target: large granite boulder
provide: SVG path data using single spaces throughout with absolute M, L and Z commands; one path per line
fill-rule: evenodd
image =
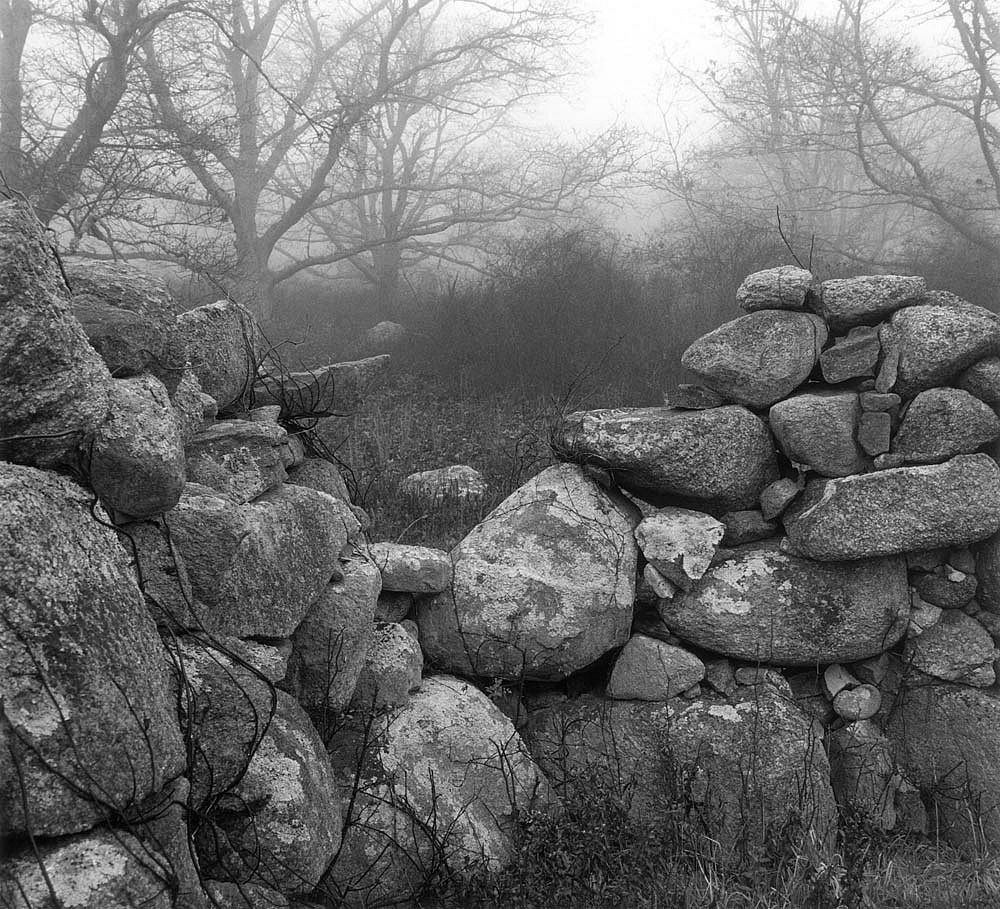
M 278 691 L 276 709 L 242 776 L 229 791 L 220 796 L 212 805 L 194 840 L 205 877 L 267 886 L 286 894 L 308 894 L 315 888 L 341 845 L 342 804 L 334 773 L 322 741 L 301 707 L 287 694 Z
M 714 564 L 697 584 L 671 599 L 658 602 L 659 615 L 675 635 L 704 649 L 745 660 L 794 666 L 860 660 L 883 652 L 901 639 L 906 631 L 910 602 L 905 561 L 901 558 L 881 558 L 838 563 L 822 563 L 785 554 L 774 541 L 739 547 Z
M 430 661 L 440 668 L 465 674 L 512 679 L 558 680 L 584 667 L 627 640 L 632 619 L 637 553 L 633 530 L 638 520 L 633 507 L 622 497 L 608 493 L 575 465 L 559 464 L 543 471 L 506 499 L 453 550 L 454 580 L 449 590 L 416 606 L 421 643 Z
M 196 374 L 204 392 L 216 400 L 222 413 L 232 409 L 243 410 L 248 402 L 259 364 L 264 356 L 263 338 L 249 311 L 233 301 L 219 301 L 182 313 L 178 318 L 178 332 L 185 345 L 190 367 Z
M 330 716 L 346 709 L 355 690 L 373 636 L 375 609 L 381 589 L 381 577 L 378 568 L 366 558 L 356 557 L 343 565 L 343 579 L 330 581 L 292 636 L 292 652 L 284 685 L 305 707 Z
M 83 326 L 90 342 L 115 377 L 124 378 L 147 372 L 161 381 L 172 395 L 179 382 L 186 358 L 184 345 L 176 333 L 177 306 L 166 284 L 159 278 L 125 263 L 69 260 L 63 265 L 71 289 L 73 313 Z
M 1000 529 L 1000 467 L 986 454 L 960 455 L 942 464 L 896 468 L 863 475 L 807 483 L 805 492 L 783 516 L 790 545 L 803 557 L 825 561 L 840 561 L 943 547 L 955 547 L 985 539 Z
M 324 891 L 350 905 L 405 903 L 418 895 L 427 880 L 427 870 L 437 864 L 452 873 L 462 874 L 485 868 L 496 871 L 510 862 L 518 812 L 544 809 L 552 799 L 548 784 L 510 721 L 483 693 L 468 683 L 448 676 L 428 677 L 405 706 L 376 719 L 367 736 L 359 730 L 355 738 L 339 736 L 331 753 L 338 774 L 359 784 L 345 827 L 344 844 L 324 881 Z
M 168 862 L 155 848 L 123 830 L 99 829 L 48 841 L 41 841 L 11 857 L 0 873 L 0 904 L 6 909 L 124 909 L 141 906 L 145 909 L 176 909 L 169 881 L 163 878 Z
M 194 435 L 185 446 L 188 480 L 220 491 L 239 503 L 246 503 L 283 482 L 287 478 L 286 469 L 295 463 L 296 457 L 286 431 L 276 423 L 259 421 L 233 420 L 214 422 Z
M 936 682 L 918 673 L 905 686 L 889 717 L 886 733 L 894 745 L 896 757 L 908 780 L 920 789 L 927 803 L 933 805 L 936 814 L 931 820 L 932 828 L 953 845 L 995 848 L 1000 841 L 1000 751 L 997 747 L 997 731 L 1000 726 L 1000 699 L 993 691 L 947 682 Z
M 911 397 L 919 392 L 936 386 L 949 384 L 960 372 L 977 361 L 1000 350 L 1000 317 L 981 307 L 959 301 L 945 305 L 920 305 L 898 310 L 880 331 L 881 344 L 888 357 L 891 352 L 898 352 L 899 359 L 895 383 L 892 390 L 904 397 Z
M 764 423 L 744 407 L 728 406 L 701 411 L 683 411 L 666 408 L 644 408 L 601 410 L 573 413 L 554 431 L 552 445 L 561 460 L 594 465 L 610 471 L 615 482 L 626 490 L 653 500 L 669 497 L 680 500 L 697 509 L 700 504 L 724 512 L 756 507 L 761 490 L 778 477 L 772 437 Z
M 899 455 L 908 463 L 937 463 L 959 454 L 973 453 L 1000 436 L 1000 420 L 991 407 L 966 391 L 944 387 L 930 389 L 917 394 L 908 407 L 891 445 L 891 451 Z
M 360 409 L 368 392 L 380 381 L 390 360 L 389 355 L 383 355 L 325 366 L 316 370 L 275 375 L 263 375 L 254 386 L 254 400 L 257 405 L 280 405 L 282 420 L 296 420 L 329 416 L 348 415 Z
M 760 409 L 768 407 L 785 397 L 806 380 L 816 364 L 828 335 L 824 321 L 815 315 L 777 310 L 761 310 L 728 322 L 698 339 L 682 355 L 682 365 L 693 372 L 701 383 L 733 402 Z
M 98 427 L 88 451 L 90 458 L 89 479 L 107 509 L 138 518 L 160 514 L 173 508 L 180 499 L 186 479 L 183 447 L 179 426 L 166 390 L 160 381 L 150 374 L 111 382 L 109 399 L 110 407 L 107 419 Z
M 468 465 L 455 465 L 413 473 L 404 478 L 399 485 L 399 492 L 423 506 L 436 507 L 446 503 L 462 503 L 479 501 L 486 494 L 487 486 L 482 474 Z
M 737 291 L 737 302 L 744 311 L 751 312 L 766 309 L 775 309 L 801 311 L 805 309 L 814 278 L 810 271 L 798 267 L 785 265 L 756 272 L 746 276 Z
M 840 332 L 857 325 L 874 325 L 900 308 L 912 305 L 917 302 L 926 289 L 925 279 L 917 276 L 877 275 L 873 276 L 858 276 L 824 281 L 820 287 L 820 310 L 834 332 Z
M 179 505 L 167 516 L 173 542 L 185 561 L 194 592 L 201 605 L 200 616 L 206 630 L 238 636 L 288 637 L 292 633 L 332 579 L 341 575 L 339 555 L 359 528 L 346 503 L 306 487 L 284 485 L 271 490 L 250 503 L 239 505 L 223 494 L 195 484 L 188 484 Z
M 30 831 L 36 838 L 83 831 L 116 812 L 125 811 L 184 771 L 184 754 L 178 724 L 170 699 L 162 647 L 153 621 L 132 576 L 128 561 L 104 513 L 89 494 L 62 476 L 0 462 L 0 738 L 7 740 L 0 752 L 0 836 Z
M 92 349 L 79 322 L 73 317 L 66 288 L 48 238 L 26 202 L 0 199 L 0 338 L 0 437 L 0 458 L 45 466 L 74 460 L 78 446 L 88 438 L 105 419 L 109 409 L 110 374 L 98 354 Z
M 770 426 L 782 451 L 793 463 L 828 477 L 841 477 L 863 472 L 870 463 L 856 440 L 856 433 L 861 411 L 857 393 L 826 391 L 799 394 L 777 403 L 769 411 Z
M 739 688 L 731 699 L 708 698 L 660 703 L 606 700 L 584 695 L 530 713 L 525 739 L 557 792 L 596 775 L 613 791 L 617 789 L 635 820 L 653 828 L 672 821 L 681 805 L 694 833 L 722 844 L 725 852 L 761 842 L 791 821 L 803 826 L 787 830 L 805 841 L 813 834 L 816 844 L 832 844 L 836 815 L 826 754 L 810 720 L 787 696 L 767 683 Z

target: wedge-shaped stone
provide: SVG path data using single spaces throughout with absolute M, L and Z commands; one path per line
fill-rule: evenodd
M 833 331 L 839 332 L 857 325 L 873 325 L 895 311 L 914 302 L 926 290 L 926 281 L 920 276 L 878 275 L 874 276 L 860 276 L 824 281 L 820 287 L 820 308 Z
M 971 453 L 1000 437 L 1000 420 L 990 406 L 968 392 L 953 388 L 933 388 L 918 394 L 912 401 L 892 442 L 891 451 L 902 456 L 908 463 L 933 463 L 943 461 L 957 454 Z
M 773 541 L 734 549 L 730 557 L 715 564 L 696 586 L 657 606 L 662 619 L 678 637 L 705 649 L 740 659 L 793 666 L 859 660 L 879 654 L 900 640 L 905 633 L 910 605 L 905 562 L 902 558 L 875 559 L 833 564 L 825 564 L 784 554 Z
M 995 353 L 1000 349 L 1000 317 L 985 309 L 947 295 L 941 304 L 913 306 L 899 311 L 880 330 L 880 339 L 887 356 L 898 351 L 899 360 L 896 377 L 892 390 L 905 398 L 932 387 L 949 384 L 958 374 L 978 360 Z
M 607 686 L 607 697 L 618 699 L 633 699 L 651 701 L 665 701 L 682 693 L 700 682 L 705 677 L 705 667 L 701 660 L 688 651 L 652 637 L 637 634 L 630 638 L 617 659 Z
M 646 559 L 661 575 L 682 588 L 690 587 L 693 582 L 703 576 L 710 564 L 725 532 L 725 525 L 708 515 L 676 507 L 667 507 L 642 520 L 635 532 L 637 542 Z
M 680 411 L 667 408 L 646 408 L 599 410 L 571 414 L 553 434 L 553 447 L 561 460 L 597 465 L 610 471 L 615 483 L 643 498 L 678 498 L 696 508 L 700 502 L 722 511 L 756 508 L 761 490 L 778 477 L 773 440 L 764 422 L 743 407 L 729 406 L 701 411 Z
M 415 606 L 421 642 L 430 661 L 445 670 L 493 678 L 559 680 L 584 667 L 628 639 L 634 602 L 637 553 L 633 532 L 639 517 L 623 497 L 610 495 L 575 466 L 563 464 L 546 469 L 506 499 L 452 551 L 455 578 L 450 590 Z
M 682 354 L 682 365 L 696 374 L 701 382 L 731 401 L 756 408 L 766 408 L 785 397 L 806 380 L 815 366 L 828 334 L 823 320 L 815 315 L 776 310 L 761 310 L 728 322 L 698 339 Z
M 825 561 L 841 561 L 948 546 L 960 546 L 988 538 L 1000 528 L 1000 467 L 986 454 L 960 455 L 942 464 L 895 468 L 864 475 L 808 483 L 804 494 L 783 516 L 790 545 L 803 557 Z
M 856 441 L 856 430 L 861 411 L 857 393 L 827 392 L 799 394 L 778 403 L 771 408 L 769 414 L 771 429 L 785 455 L 793 462 L 828 477 L 840 477 L 862 472 L 868 464 L 865 454 Z

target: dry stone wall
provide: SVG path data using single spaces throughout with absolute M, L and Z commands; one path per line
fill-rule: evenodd
M 738 296 L 745 313 L 695 343 L 683 358 L 700 382 L 670 391 L 665 407 L 574 413 L 552 433 L 557 462 L 508 497 L 450 553 L 370 540 L 334 464 L 307 449 L 301 429 L 357 408 L 387 362 L 379 356 L 300 375 L 279 368 L 245 310 L 226 300 L 179 315 L 162 284 L 125 266 L 59 265 L 29 209 L 0 201 L 0 757 L 0 905 L 15 907 L 363 906 L 412 899 L 434 874 L 501 868 L 510 858 L 520 810 L 557 811 L 562 788 L 597 773 L 627 790 L 636 821 L 659 825 L 682 805 L 694 828 L 735 855 L 779 827 L 818 848 L 832 847 L 840 810 L 887 830 L 941 830 L 954 841 L 1000 837 L 1000 703 L 994 667 L 1000 620 L 1000 472 L 989 451 L 1000 433 L 1000 319 L 911 277 L 877 276 L 818 283 L 804 269 L 782 268 L 749 276 Z M 399 494 L 429 503 L 482 496 L 481 480 L 462 467 L 414 477 Z

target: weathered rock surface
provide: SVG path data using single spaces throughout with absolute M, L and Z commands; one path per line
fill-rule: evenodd
M 297 419 L 350 414 L 361 407 L 365 396 L 382 377 L 390 359 L 388 354 L 359 360 L 333 364 L 311 371 L 290 373 L 281 376 L 263 375 L 254 386 L 254 400 L 259 405 L 281 405 L 281 419 Z
M 627 641 L 632 618 L 637 552 L 632 532 L 638 520 L 632 507 L 621 497 L 612 497 L 575 466 L 563 464 L 547 468 L 506 499 L 453 550 L 454 578 L 451 590 L 418 604 L 415 611 L 425 653 L 434 665 L 461 673 L 511 679 L 562 679 Z
M 179 427 L 165 387 L 152 375 L 142 375 L 133 378 L 111 381 L 108 417 L 97 429 L 90 447 L 90 482 L 106 507 L 134 517 L 148 517 L 168 511 L 179 501 L 185 482 L 184 451 Z
M 696 374 L 701 382 L 733 402 L 755 408 L 766 408 L 785 397 L 808 378 L 827 339 L 827 329 L 822 319 L 811 314 L 772 310 L 761 310 L 729 322 L 696 340 L 682 355 L 682 365 Z
M 0 903 L 7 909 L 122 909 L 139 905 L 147 909 L 174 909 L 173 896 L 161 870 L 166 861 L 155 849 L 122 830 L 101 829 L 50 841 L 39 841 L 37 856 L 30 850 L 12 857 L 4 870 L 9 876 L 9 882 L 0 872 Z
M 813 282 L 813 275 L 808 270 L 792 266 L 780 266 L 750 274 L 743 281 L 737 292 L 737 304 L 748 313 L 764 309 L 803 310 Z
M 946 385 L 968 366 L 989 355 L 995 354 L 1000 346 L 1000 317 L 981 307 L 962 302 L 949 305 L 919 305 L 900 310 L 880 329 L 880 338 L 884 351 L 898 350 L 899 360 L 896 380 L 892 390 L 905 398 L 939 385 Z
M 859 418 L 856 439 L 859 446 L 868 455 L 874 457 L 884 454 L 889 451 L 891 446 L 892 416 L 887 412 L 862 412 Z
M 699 682 L 705 675 L 705 667 L 702 661 L 688 651 L 656 639 L 639 634 L 630 638 L 616 660 L 606 691 L 608 697 L 618 699 L 633 699 L 649 701 L 664 701 L 677 696 Z
M 359 345 L 361 350 L 367 355 L 392 353 L 403 345 L 409 339 L 409 330 L 403 325 L 397 322 L 384 320 L 375 324 L 365 332 Z
M 993 408 L 1000 407 L 1000 357 L 992 356 L 975 362 L 960 374 L 956 382 L 957 387 L 968 392 Z
M 726 528 L 720 521 L 702 513 L 674 507 L 666 507 L 641 521 L 635 531 L 635 538 L 645 558 L 662 576 L 682 588 L 686 588 L 703 576 L 714 557 Z
M 881 350 L 877 328 L 867 326 L 856 326 L 844 337 L 836 339 L 833 345 L 822 352 L 819 359 L 821 371 L 824 379 L 827 383 L 836 384 L 855 378 L 874 377 Z
M 804 483 L 795 481 L 789 478 L 783 478 L 768 485 L 761 493 L 760 504 L 761 514 L 765 520 L 772 521 L 779 517 L 802 491 Z
M 601 410 L 571 414 L 554 434 L 553 445 L 560 459 L 582 463 L 591 463 L 609 470 L 617 484 L 641 497 L 679 497 L 695 507 L 701 502 L 723 511 L 755 508 L 762 489 L 778 476 L 772 438 L 763 422 L 743 407 L 728 406 L 702 411 L 678 411 L 666 408 L 646 408 Z
M 0 458 L 44 467 L 74 459 L 77 447 L 98 428 L 108 413 L 109 372 L 89 343 L 82 327 L 72 314 L 67 291 L 43 228 L 25 203 L 0 199 L 0 339 L 0 424 L 5 441 L 0 442 Z
M 704 386 L 682 382 L 663 395 L 663 405 L 671 408 L 696 410 L 709 409 L 726 405 L 729 403 L 723 396 Z
M 206 877 L 265 885 L 286 894 L 308 894 L 315 888 L 340 846 L 342 805 L 333 770 L 321 739 L 300 706 L 284 692 L 277 692 L 277 708 L 244 773 L 232 789 L 215 802 L 195 840 Z
M 815 829 L 819 843 L 829 842 L 837 820 L 826 755 L 813 730 L 811 720 L 771 684 L 743 687 L 731 700 L 703 698 L 659 704 L 630 701 L 612 701 L 584 696 L 530 713 L 526 739 L 557 792 L 571 779 L 587 772 L 597 773 L 611 786 L 631 792 L 630 815 L 651 827 L 661 824 L 682 796 L 689 801 L 694 832 L 705 830 L 726 846 L 764 839 L 770 829 L 780 828 L 791 813 Z
M 780 534 L 780 523 L 764 518 L 763 513 L 758 509 L 748 509 L 740 511 L 728 512 L 722 515 L 721 519 L 726 529 L 722 542 L 724 546 L 736 546 L 759 541 Z
M 732 657 L 782 665 L 803 665 L 859 660 L 883 652 L 904 636 L 910 605 L 905 562 L 899 558 L 860 560 L 848 563 L 824 564 L 782 553 L 775 542 L 768 542 L 734 549 L 728 557 L 712 566 L 698 584 L 657 607 L 664 622 L 681 638 L 706 649 Z
M 52 836 L 86 829 L 114 812 L 127 809 L 183 771 L 184 757 L 177 721 L 170 702 L 160 640 L 115 534 L 91 514 L 92 496 L 62 476 L 0 462 L 0 737 L 7 740 L 0 752 L 0 836 L 29 830 L 36 836 Z M 98 506 L 96 516 L 108 521 Z
M 907 778 L 916 785 L 935 810 L 930 827 L 954 845 L 981 844 L 996 846 L 1000 841 L 1000 754 L 996 746 L 997 730 L 1000 726 L 1000 701 L 994 692 L 953 683 L 929 681 L 925 676 L 918 676 L 904 691 L 890 716 L 886 732 Z
M 381 573 L 383 590 L 421 594 L 441 593 L 451 585 L 453 571 L 451 559 L 448 553 L 433 548 L 385 542 L 373 542 L 368 547 L 370 557 Z
M 367 559 L 356 557 L 343 566 L 343 579 L 330 582 L 310 609 L 292 637 L 293 646 L 285 686 L 307 708 L 333 714 L 346 709 L 355 690 L 373 636 L 375 608 L 381 588 L 381 576 L 377 567 Z
M 287 476 L 286 469 L 295 463 L 295 455 L 287 432 L 275 423 L 240 420 L 215 422 L 198 432 L 185 447 L 188 480 L 224 493 L 238 503 L 246 503 L 283 482 Z
M 171 396 L 171 401 L 182 440 L 185 444 L 199 432 L 204 424 L 214 419 L 217 413 L 217 405 L 213 398 L 203 392 L 194 370 L 184 369 L 181 374 L 176 387 Z
M 979 622 L 958 610 L 947 610 L 941 619 L 918 636 L 908 639 L 905 652 L 907 662 L 913 668 L 941 680 L 957 682 L 976 687 L 990 687 L 995 681 L 994 663 L 998 655 L 991 636 Z
M 899 787 L 900 778 L 896 772 L 890 743 L 875 724 L 869 720 L 861 720 L 842 727 L 830 733 L 831 781 L 838 805 L 842 810 L 882 831 L 892 830 L 896 826 L 895 794 Z
M 172 544 L 167 526 L 162 518 L 142 520 L 119 525 L 119 538 L 126 552 L 136 567 L 136 577 L 157 626 L 179 630 L 200 628 L 199 610 L 183 557 Z
M 243 409 L 242 405 L 249 400 L 249 395 L 258 367 L 264 356 L 262 339 L 249 311 L 233 301 L 217 301 L 180 314 L 178 318 L 178 331 L 186 347 L 190 367 L 196 374 L 204 392 L 217 401 L 220 411 L 225 412 L 230 408 Z
M 448 502 L 469 502 L 479 500 L 486 494 L 487 485 L 481 473 L 468 465 L 451 465 L 446 467 L 414 473 L 407 476 L 400 484 L 399 489 L 401 493 L 424 505 L 435 506 Z
M 944 609 L 959 609 L 965 606 L 976 596 L 978 585 L 975 575 L 951 570 L 941 574 L 926 574 L 913 580 L 913 585 L 923 600 Z
M 925 291 L 926 283 L 922 277 L 890 275 L 860 276 L 824 281 L 820 287 L 820 309 L 833 330 L 839 332 L 856 325 L 874 325 L 898 309 L 914 304 Z
M 82 325 L 91 344 L 116 378 L 125 378 L 147 372 L 159 379 L 172 395 L 180 379 L 186 358 L 184 345 L 176 334 L 177 308 L 169 289 L 161 279 L 124 263 L 73 260 L 64 262 L 64 269 L 72 291 L 72 311 Z
M 350 497 L 345 481 L 336 465 L 324 459 L 316 458 L 308 458 L 301 463 L 289 469 L 287 483 L 312 488 L 349 503 Z
M 407 902 L 426 879 L 424 870 L 436 854 L 454 874 L 484 866 L 497 871 L 509 861 L 516 811 L 546 806 L 550 798 L 549 787 L 511 723 L 478 689 L 451 676 L 428 677 L 404 708 L 389 713 L 375 728 L 376 744 L 359 756 L 357 744 L 340 737 L 332 754 L 337 771 L 352 778 L 360 766 L 361 787 L 352 807 L 343 848 L 323 881 L 326 891 L 342 895 L 347 905 L 371 905 L 377 900 Z
M 958 546 L 988 538 L 1000 527 L 1000 467 L 985 454 L 960 455 L 940 465 L 893 468 L 870 474 L 808 483 L 804 494 L 783 516 L 790 544 L 804 557 L 826 561 L 847 560 L 946 546 Z
M 892 443 L 891 451 L 899 454 L 909 463 L 937 463 L 959 454 L 973 453 L 1000 436 L 1000 420 L 991 408 L 968 392 L 953 388 L 933 388 L 918 394 L 908 407 Z
M 781 449 L 792 462 L 828 477 L 841 477 L 863 472 L 869 464 L 865 454 L 855 440 L 856 429 L 861 413 L 857 394 L 846 392 L 811 392 L 793 396 L 777 403 L 769 410 L 770 425 Z
M 405 705 L 413 692 L 420 688 L 423 665 L 423 657 L 419 642 L 401 625 L 393 623 L 381 625 L 375 628 L 354 692 L 353 702 L 361 710 L 376 711 Z
M 269 491 L 249 504 L 238 505 L 223 494 L 195 484 L 189 484 L 181 501 L 168 517 L 174 543 L 184 558 L 196 597 L 204 606 L 200 615 L 206 629 L 237 636 L 288 637 L 332 579 L 340 574 L 339 555 L 359 526 L 345 503 L 306 487 L 285 485 Z

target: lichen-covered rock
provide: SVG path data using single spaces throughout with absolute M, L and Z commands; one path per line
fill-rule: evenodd
M 194 593 L 204 608 L 200 616 L 207 630 L 243 637 L 258 636 L 277 638 L 290 636 L 334 576 L 340 576 L 339 556 L 348 541 L 358 530 L 357 522 L 344 502 L 306 487 L 283 485 L 267 492 L 252 502 L 240 506 L 220 492 L 189 483 L 179 504 L 167 517 L 173 541 L 185 561 Z
M 812 721 L 793 704 L 790 697 L 769 684 L 740 687 L 731 699 L 708 698 L 660 703 L 607 700 L 584 696 L 532 712 L 525 735 L 534 755 L 557 791 L 592 773 L 629 802 L 629 812 L 636 821 L 654 828 L 674 817 L 678 802 L 683 801 L 694 835 L 704 835 L 728 848 L 743 843 L 765 841 L 769 831 L 780 830 L 789 818 L 804 822 L 797 834 L 821 845 L 832 844 L 836 815 L 826 754 L 814 731 Z
M 25 202 L 0 199 L 0 336 L 0 437 L 0 459 L 47 466 L 73 460 L 79 447 L 107 417 L 110 374 L 72 314 L 67 290 L 44 230 Z
M 960 301 L 947 305 L 919 305 L 900 310 L 879 330 L 883 350 L 898 352 L 899 359 L 895 383 L 892 390 L 904 397 L 911 397 L 919 392 L 936 386 L 949 384 L 958 374 L 978 360 L 995 353 L 1000 347 L 1000 317 L 981 307 Z
M 323 492 L 345 502 L 350 502 L 350 495 L 344 480 L 335 464 L 327 460 L 319 458 L 306 458 L 304 461 L 288 470 L 288 483 L 307 487 Z
M 286 468 L 295 463 L 295 455 L 287 432 L 275 423 L 240 420 L 214 422 L 194 435 L 185 446 L 188 481 L 221 491 L 238 503 L 246 503 L 283 482 L 287 477 Z
M 627 640 L 632 619 L 637 552 L 632 532 L 638 520 L 631 505 L 601 488 L 576 466 L 563 464 L 547 468 L 506 499 L 452 551 L 455 578 L 450 590 L 416 605 L 422 645 L 430 661 L 439 667 L 464 674 L 511 679 L 562 680 Z
M 169 879 L 165 881 L 163 870 L 169 866 L 163 856 L 150 844 L 141 842 L 124 830 L 98 829 L 77 835 L 36 843 L 37 853 L 29 848 L 10 858 L 0 875 L 0 903 L 7 909 L 125 909 L 138 906 L 148 909 L 172 909 L 175 905 Z
M 1000 529 L 1000 468 L 988 455 L 959 455 L 943 464 L 894 468 L 859 476 L 808 482 L 804 495 L 782 516 L 791 546 L 804 557 L 826 561 L 850 560 L 944 546 L 959 546 L 985 539 Z
M 660 601 L 658 608 L 662 620 L 678 637 L 711 651 L 746 660 L 783 665 L 803 665 L 859 660 L 880 653 L 901 639 L 905 632 L 910 606 L 905 561 L 898 558 L 862 560 L 827 565 L 785 554 L 773 541 L 738 548 L 713 565 L 697 584 L 669 601 Z
M 185 462 L 180 430 L 165 387 L 151 374 L 111 382 L 109 400 L 110 408 L 107 418 L 97 429 L 88 453 L 90 457 L 89 474 L 90 482 L 106 507 L 133 517 L 148 517 L 168 511 L 179 502 L 185 482 Z
M 376 711 L 405 705 L 414 691 L 420 687 L 423 665 L 423 656 L 418 640 L 399 624 L 391 623 L 376 627 L 361 670 L 354 693 L 353 702 L 361 711 Z
M 686 588 L 703 576 L 714 557 L 725 531 L 724 524 L 705 514 L 675 507 L 667 507 L 642 520 L 635 530 L 636 541 L 645 558 L 661 575 L 682 588 Z
M 509 863 L 517 812 L 545 807 L 551 798 L 549 786 L 509 720 L 477 688 L 448 675 L 427 678 L 405 706 L 376 720 L 373 745 L 361 753 L 360 742 L 339 737 L 331 754 L 339 774 L 353 780 L 358 773 L 360 785 L 345 828 L 344 845 L 324 880 L 324 892 L 341 897 L 347 905 L 405 903 L 416 896 L 426 880 L 426 869 L 431 861 L 443 861 L 448 872 L 462 874 L 484 867 L 496 871 Z
M 777 403 L 769 410 L 770 425 L 781 449 L 792 462 L 827 477 L 841 477 L 863 472 L 869 463 L 855 436 L 861 413 L 857 393 L 831 391 L 827 392 L 799 394 Z
M 1000 407 L 1000 357 L 992 356 L 975 362 L 960 374 L 956 382 L 957 387 L 968 392 L 993 408 Z
M 651 701 L 664 701 L 677 696 L 702 680 L 705 675 L 705 665 L 693 653 L 654 638 L 639 634 L 630 638 L 616 660 L 606 689 L 607 697 L 618 699 L 633 699 Z
M 813 282 L 813 275 L 806 269 L 786 265 L 755 272 L 745 277 L 737 292 L 737 304 L 748 313 L 764 309 L 804 310 Z
M 120 541 L 135 564 L 137 581 L 157 626 L 174 630 L 197 629 L 201 627 L 200 612 L 183 557 L 172 544 L 167 526 L 163 518 L 138 521 L 117 525 Z
M 176 717 L 170 701 L 161 643 L 123 552 L 100 507 L 91 514 L 92 496 L 61 476 L 0 462 L 0 736 L 8 741 L 0 751 L 0 836 L 29 831 L 35 836 L 51 836 L 85 830 L 117 811 L 125 811 L 183 771 L 184 755 Z
M 195 839 L 204 875 L 212 878 L 265 885 L 286 894 L 308 894 L 316 887 L 341 844 L 342 804 L 334 774 L 322 741 L 300 706 L 284 692 L 277 692 L 277 708 L 245 771 L 233 788 L 214 802 Z
M 204 393 L 195 373 L 189 369 L 184 369 L 171 396 L 176 421 L 184 444 L 196 435 L 207 421 L 214 419 L 217 412 L 217 405 L 211 397 Z
M 183 343 L 176 334 L 177 308 L 169 289 L 161 279 L 125 263 L 71 260 L 64 263 L 64 269 L 71 288 L 73 313 L 83 326 L 90 342 L 115 377 L 124 378 L 147 372 L 161 381 L 172 395 L 180 379 L 186 357 Z
M 934 809 L 930 828 L 954 845 L 997 846 L 1000 842 L 1000 753 L 997 747 L 997 731 L 1000 726 L 1000 698 L 992 691 L 949 682 L 936 682 L 918 674 L 904 688 L 889 717 L 885 730 L 906 778 L 918 787 L 926 800 Z
M 909 463 L 937 463 L 959 454 L 973 453 L 1000 436 L 1000 420 L 991 408 L 968 392 L 953 388 L 933 388 L 918 394 L 909 405 L 891 445 L 891 451 L 900 455 Z
M 433 548 L 385 542 L 374 542 L 368 546 L 370 557 L 381 573 L 383 590 L 424 594 L 440 593 L 450 586 L 452 579 L 452 563 L 448 553 Z
M 696 510 L 699 504 L 723 511 L 755 508 L 762 489 L 778 476 L 772 437 L 762 421 L 743 407 L 728 406 L 702 411 L 679 411 L 666 408 L 646 408 L 599 410 L 571 414 L 553 434 L 553 448 L 562 460 L 599 466 L 611 472 L 615 483 L 640 497 L 681 499 Z
M 468 465 L 452 465 L 446 467 L 414 473 L 407 476 L 399 485 L 400 492 L 420 503 L 431 506 L 438 506 L 446 502 L 470 502 L 480 500 L 486 494 L 487 486 L 481 473 Z
M 693 372 L 702 383 L 733 402 L 755 408 L 766 408 L 785 397 L 809 377 L 827 339 L 827 329 L 822 319 L 812 314 L 773 310 L 761 310 L 728 322 L 698 339 L 682 355 L 682 365 Z
M 281 406 L 281 419 L 348 415 L 360 409 L 366 395 L 381 379 L 390 360 L 388 354 L 359 360 L 328 365 L 312 371 L 289 373 L 279 376 L 264 374 L 254 386 L 254 400 L 259 405 L 277 404 Z
M 957 610 L 947 610 L 939 620 L 918 636 L 908 639 L 905 652 L 907 662 L 912 668 L 941 680 L 957 682 L 976 687 L 990 687 L 995 681 L 994 663 L 997 658 L 997 652 L 990 634 L 978 621 Z
M 293 646 L 285 686 L 307 708 L 332 714 L 345 710 L 353 695 L 372 640 L 376 604 L 381 590 L 381 577 L 377 567 L 368 559 L 355 557 L 343 566 L 343 579 L 330 582 L 292 635 Z
M 820 310 L 833 331 L 839 332 L 857 325 L 874 325 L 900 308 L 913 305 L 926 289 L 925 279 L 916 276 L 877 275 L 873 276 L 858 276 L 824 281 L 820 287 Z
M 233 407 L 240 408 L 248 400 L 258 367 L 264 356 L 263 340 L 249 311 L 233 301 L 220 301 L 202 306 L 178 315 L 178 332 L 186 347 L 189 365 L 196 374 L 204 392 L 217 401 L 220 411 L 224 412 Z
M 869 824 L 882 831 L 892 830 L 896 826 L 895 794 L 899 787 L 900 778 L 896 770 L 889 741 L 871 720 L 860 720 L 841 727 L 830 734 L 830 747 L 831 781 L 838 806 L 851 817 Z

